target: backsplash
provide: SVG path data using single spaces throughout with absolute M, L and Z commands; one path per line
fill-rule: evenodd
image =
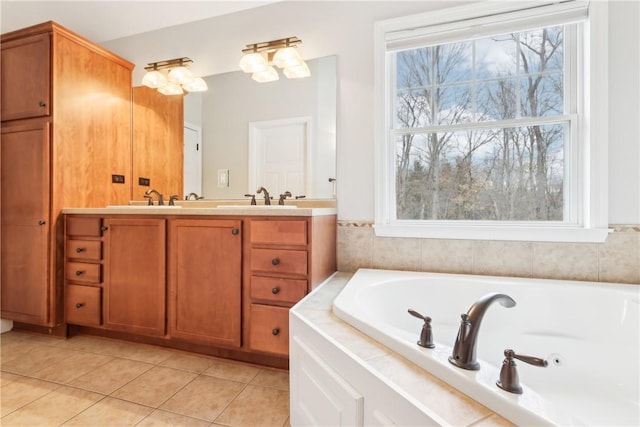
M 338 221 L 337 251 L 339 271 L 351 272 L 361 268 L 372 268 L 453 273 L 609 282 L 640 284 L 640 225 L 610 225 L 614 232 L 609 235 L 604 243 L 569 243 L 471 240 L 427 239 L 376 237 L 371 222 Z

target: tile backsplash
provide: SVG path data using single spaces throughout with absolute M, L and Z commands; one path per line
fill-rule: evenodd
M 338 270 L 349 272 L 362 268 L 372 268 L 470 274 L 543 278 L 640 284 L 640 226 L 611 226 L 614 230 L 603 243 L 552 243 L 542 242 L 392 238 L 375 236 L 372 223 L 364 222 L 338 221 Z

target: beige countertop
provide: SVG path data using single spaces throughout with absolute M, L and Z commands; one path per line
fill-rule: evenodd
M 250 205 L 248 200 L 219 200 L 211 201 L 204 200 L 200 201 L 177 201 L 175 206 L 159 206 L 155 205 L 149 206 L 144 202 L 131 202 L 127 205 L 108 206 L 103 208 L 62 208 L 62 214 L 123 215 L 156 215 L 179 216 L 293 216 L 323 216 L 336 214 L 335 200 L 305 200 L 287 201 L 287 205 L 281 206 L 276 204 L 268 206 L 262 204 L 256 205 Z

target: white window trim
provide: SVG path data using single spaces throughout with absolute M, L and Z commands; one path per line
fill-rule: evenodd
M 584 85 L 587 89 L 583 107 L 585 135 L 578 135 L 584 142 L 585 149 L 580 150 L 580 160 L 576 166 L 587 170 L 580 170 L 580 175 L 588 178 L 578 183 L 578 191 L 582 193 L 581 223 L 575 226 L 564 223 L 545 223 L 454 221 L 418 221 L 392 220 L 391 203 L 395 152 L 387 134 L 389 116 L 385 98 L 389 84 L 385 74 L 386 36 L 389 32 L 410 31 L 419 32 L 423 27 L 437 23 L 445 23 L 512 11 L 541 5 L 541 2 L 485 2 L 384 21 L 376 22 L 374 34 L 375 96 L 376 113 L 375 144 L 375 232 L 377 236 L 396 237 L 485 240 L 543 241 L 552 242 L 603 242 L 612 230 L 608 228 L 608 2 L 591 1 L 588 5 L 589 20 L 585 26 L 585 40 L 589 47 L 578 45 L 584 52 L 585 67 L 579 78 L 584 78 Z M 586 3 L 581 0 L 574 0 L 551 6 L 570 12 L 572 8 L 585 7 Z

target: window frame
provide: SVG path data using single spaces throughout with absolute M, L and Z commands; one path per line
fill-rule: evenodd
M 606 2 L 589 2 L 581 0 L 570 0 L 559 3 L 533 1 L 523 2 L 481 2 L 466 6 L 452 7 L 426 13 L 376 22 L 374 43 L 376 120 L 375 141 L 375 166 L 376 192 L 374 229 L 377 236 L 397 237 L 568 242 L 603 242 L 610 231 L 607 224 L 608 202 L 607 194 L 608 84 L 608 7 Z M 578 38 L 576 45 L 579 50 L 578 61 L 570 78 L 577 78 L 584 95 L 578 97 L 580 117 L 571 121 L 571 157 L 570 179 L 578 178 L 570 208 L 576 212 L 572 222 L 495 221 L 395 220 L 395 205 L 395 148 L 391 123 L 392 100 L 387 99 L 392 93 L 387 57 L 387 45 L 414 43 L 416 47 L 429 38 L 429 44 L 440 44 L 459 39 L 474 28 L 495 24 L 495 30 L 522 31 L 532 28 L 562 23 L 557 21 L 580 13 L 589 15 L 584 25 L 584 35 Z

